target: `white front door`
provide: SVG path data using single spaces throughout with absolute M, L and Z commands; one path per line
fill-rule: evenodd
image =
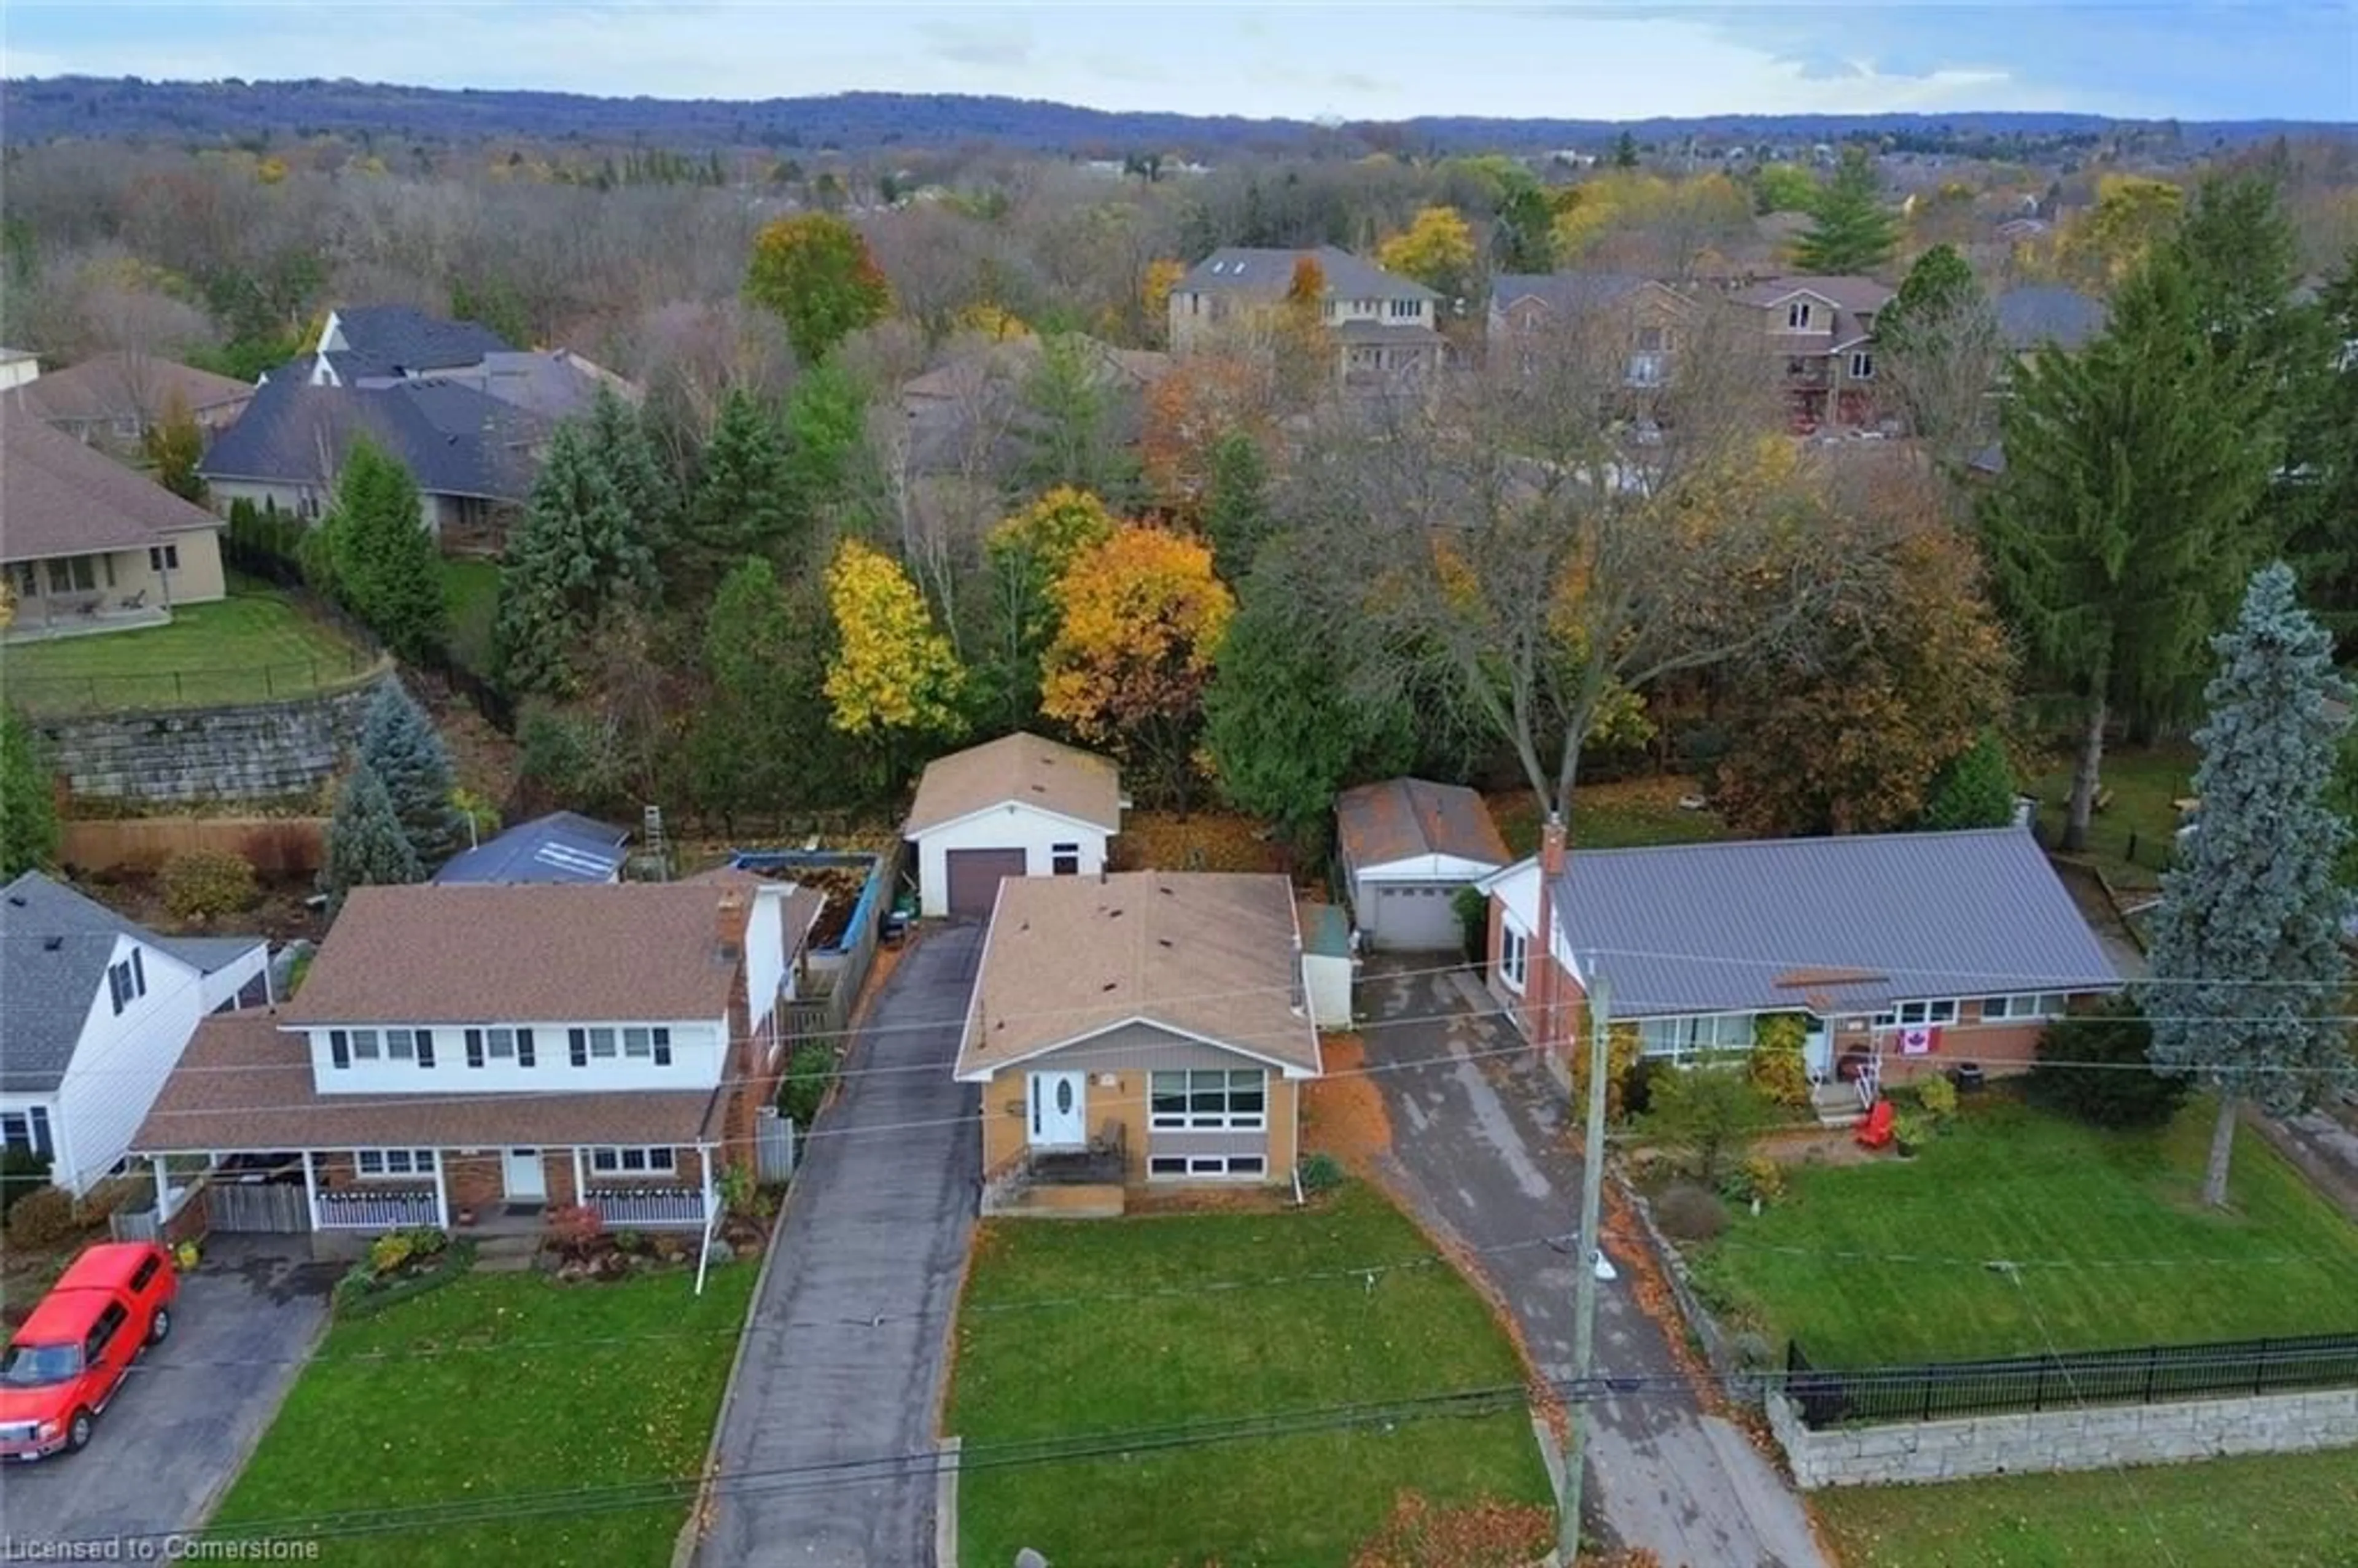
M 1804 1063 L 1806 1076 L 1812 1084 L 1830 1081 L 1833 1075 L 1833 1030 L 1829 1020 L 1812 1015 L 1807 1023 L 1804 1041 Z
M 1086 1075 L 1076 1071 L 1033 1072 L 1029 1081 L 1030 1146 L 1035 1149 L 1078 1148 L 1087 1144 Z
M 547 1195 L 545 1168 L 539 1149 L 507 1149 L 503 1155 L 503 1177 L 507 1201 L 520 1203 L 544 1202 Z

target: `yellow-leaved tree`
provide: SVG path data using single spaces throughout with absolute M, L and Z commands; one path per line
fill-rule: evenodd
M 2100 291 L 2117 284 L 2177 229 L 2186 203 L 2183 188 L 2166 179 L 2134 175 L 2105 175 L 2099 178 L 2094 205 L 2065 222 L 2058 247 L 2058 259 L 2067 279 Z
M 838 644 L 823 682 L 834 728 L 871 746 L 884 788 L 897 784 L 917 742 L 929 738 L 953 738 L 964 729 L 957 704 L 966 674 L 948 638 L 937 628 L 921 593 L 897 561 L 854 536 L 842 541 L 826 573 L 826 587 Z
M 1212 551 L 1203 541 L 1144 524 L 1127 524 L 1075 556 L 1052 589 L 1059 625 L 1044 656 L 1042 711 L 1089 743 L 1106 747 L 1174 805 L 1184 807 L 1194 778 L 1204 693 L 1235 607 L 1233 596 L 1215 574 Z
M 1436 205 L 1420 209 L 1407 230 L 1383 242 L 1378 252 L 1378 263 L 1388 271 L 1411 278 L 1442 294 L 1446 301 L 1466 298 L 1472 293 L 1477 261 L 1477 249 L 1471 227 L 1455 207 Z
M 1145 269 L 1141 289 L 1145 330 L 1151 342 L 1167 341 L 1170 296 L 1187 270 L 1183 263 L 1172 258 L 1158 258 L 1150 262 Z

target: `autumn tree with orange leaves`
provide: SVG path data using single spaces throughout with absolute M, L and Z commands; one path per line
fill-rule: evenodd
M 1215 574 L 1211 551 L 1202 541 L 1151 526 L 1129 524 L 1074 557 L 1051 594 L 1059 617 L 1056 633 L 1044 656 L 1042 710 L 1085 742 L 1107 748 L 1174 805 L 1184 809 L 1196 770 L 1195 755 L 1205 691 L 1235 607 L 1234 598 Z
M 1238 431 L 1259 440 L 1269 420 L 1269 376 L 1244 356 L 1204 351 L 1183 359 L 1147 390 L 1141 442 L 1141 462 L 1152 493 L 1166 506 L 1191 518 L 1205 499 L 1212 470 L 1212 456 L 1223 438 Z

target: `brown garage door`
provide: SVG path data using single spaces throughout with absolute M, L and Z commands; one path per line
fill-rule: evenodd
M 1026 852 L 1022 848 L 952 849 L 946 851 L 946 903 L 952 917 L 988 918 L 993 908 L 1000 882 L 1004 877 L 1024 875 L 1026 869 Z

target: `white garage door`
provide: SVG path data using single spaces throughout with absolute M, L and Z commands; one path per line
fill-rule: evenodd
M 1366 888 L 1359 916 L 1373 946 L 1387 951 L 1455 951 L 1463 948 L 1463 931 L 1453 905 L 1455 884 L 1373 884 Z

